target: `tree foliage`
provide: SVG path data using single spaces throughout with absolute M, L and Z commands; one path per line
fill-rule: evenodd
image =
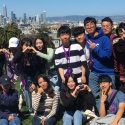
M 13 37 L 18 37 L 16 38 L 21 39 L 21 35 L 22 31 L 19 29 L 18 28 L 15 23 L 9 23 L 9 24 L 4 27 L 5 28 L 0 27 L 0 45 L 7 45 L 8 43 L 10 38 Z
M 52 47 L 53 43 L 52 45 L 52 37 L 48 35 L 51 33 L 49 29 L 50 28 L 48 28 L 44 26 L 41 27 L 37 29 L 36 28 L 36 32 L 34 32 L 30 35 L 28 36 L 34 43 L 34 40 L 38 37 L 42 37 L 45 41 L 47 45 L 47 47 Z

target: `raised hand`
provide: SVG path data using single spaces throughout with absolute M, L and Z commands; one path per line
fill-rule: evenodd
M 37 86 L 37 93 L 42 94 L 44 90 L 40 87 Z
M 35 54 L 37 51 L 32 45 L 30 48 L 31 51 L 32 49 Z
M 90 47 L 90 49 L 94 49 L 96 46 L 97 45 L 89 40 L 88 43 Z
M 7 49 L 3 48 L 4 49 L 0 49 L 0 52 L 4 52 L 2 53 L 6 54 L 10 55 L 11 54 Z
M 107 97 L 107 92 L 106 91 L 102 91 L 101 97 L 101 101 L 100 99 L 101 103 L 104 103 L 106 101 Z

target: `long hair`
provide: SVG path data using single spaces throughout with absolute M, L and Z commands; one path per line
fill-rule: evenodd
M 37 77 L 36 84 L 38 86 L 39 86 L 38 83 L 39 78 L 43 78 L 45 82 L 46 81 L 48 85 L 48 86 L 46 91 L 49 97 L 52 98 L 56 95 L 55 94 L 50 81 L 48 77 L 46 75 L 42 74 L 41 74 Z
M 75 77 L 73 73 L 66 75 L 65 78 L 65 87 L 66 97 L 70 97 L 70 90 L 67 85 L 68 81 L 70 77 L 72 78 L 76 85 L 77 86 L 78 85 L 77 78 Z
M 22 66 L 25 67 L 27 63 L 27 60 L 31 65 L 35 66 L 33 68 L 33 71 L 37 70 L 35 68 L 36 62 L 37 64 L 36 55 L 33 53 L 27 52 L 29 53 L 24 53 L 23 57 L 21 61 L 18 66 L 18 68 L 20 71 Z M 27 46 L 32 46 L 32 40 L 28 38 L 23 38 L 20 43 L 18 47 L 18 51 L 22 51 L 23 49 L 22 48 L 25 43 Z
M 44 39 L 41 37 L 37 37 L 35 40 L 34 44 L 34 48 L 38 51 L 43 52 L 41 53 L 47 54 L 47 46 Z M 36 57 L 38 61 L 39 62 L 38 67 L 42 67 L 39 69 L 43 69 L 43 71 L 39 73 L 44 73 L 44 69 L 47 67 L 45 67 L 47 60 L 41 57 L 38 56 Z M 42 50 L 38 50 L 38 48 L 36 46 L 36 41 L 37 39 L 41 40 L 43 43 L 43 45 Z
M 34 46 L 36 50 L 41 52 L 45 54 L 47 54 L 47 46 L 45 41 L 42 37 L 38 37 L 35 39 Z M 43 42 L 43 46 L 42 50 L 38 50 L 38 48 L 36 46 L 36 41 L 37 39 L 41 40 Z

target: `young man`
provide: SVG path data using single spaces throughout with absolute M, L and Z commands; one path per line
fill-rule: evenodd
M 115 80 L 113 60 L 112 53 L 112 47 L 109 39 L 103 32 L 101 28 L 97 27 L 96 26 L 96 19 L 92 17 L 88 17 L 84 20 L 84 24 L 86 31 L 89 33 L 86 36 L 87 46 L 90 52 L 90 61 L 88 63 L 91 70 L 89 77 L 89 85 L 92 90 L 93 93 L 96 99 L 96 104 L 98 109 L 99 108 L 99 104 L 98 102 L 99 98 L 99 94 L 100 90 L 98 83 L 98 78 L 100 75 L 104 75 L 108 74 L 112 79 L 113 83 L 113 88 L 115 88 Z
M 104 18 L 103 18 L 101 23 L 102 27 L 102 29 L 104 33 L 110 40 L 112 42 L 113 39 L 116 35 L 112 33 L 113 27 L 113 21 L 110 19 L 112 18 L 106 17 Z
M 18 103 L 18 92 L 16 90 L 12 89 L 11 90 L 11 85 L 10 78 L 6 75 L 2 75 L 0 78 L 0 85 L 1 89 L 0 94 L 0 125 L 19 125 L 21 124 L 19 116 Z
M 101 76 L 100 76 L 98 81 L 99 83 L 102 94 L 101 93 L 100 104 L 99 113 L 100 117 L 106 117 L 105 118 L 105 120 L 102 118 L 102 124 L 106 123 L 104 124 L 108 125 L 106 124 L 115 125 L 123 125 L 119 123 L 124 122 L 123 124 L 125 123 L 125 119 L 121 119 L 124 115 L 123 116 L 125 109 L 125 97 L 124 93 L 123 93 L 120 91 L 118 91 L 114 89 L 112 89 L 112 82 L 111 78 L 107 75 L 103 75 Z M 91 125 L 96 125 L 96 123 L 98 120 L 100 119 L 101 122 L 101 118 L 100 118 L 96 118 L 98 119 L 97 121 L 96 120 L 91 123 Z M 108 114 L 113 114 L 115 115 L 110 115 Z M 107 114 L 108 116 L 108 117 L 106 116 Z M 112 99 L 112 103 L 111 101 Z
M 87 61 L 89 60 L 89 53 L 90 55 L 89 50 L 86 45 L 85 32 L 85 31 L 84 27 L 80 26 L 82 27 L 75 27 L 73 30 L 72 35 L 73 35 L 75 39 L 74 43 L 75 42 L 81 45 L 84 51 L 85 56 Z
M 89 61 L 89 58 L 90 54 L 89 50 L 86 45 L 85 32 L 85 31 L 84 27 L 80 26 L 81 27 L 75 27 L 72 32 L 72 36 L 73 35 L 75 39 L 74 42 L 80 44 L 83 49 L 87 62 Z M 86 81 L 87 85 L 88 83 L 89 71 L 90 73 L 88 66 L 86 68 L 86 79 L 87 83 Z
M 63 82 L 64 84 L 65 82 L 65 77 L 67 74 L 74 73 L 75 77 L 77 77 L 78 82 L 81 83 L 81 82 L 84 83 L 86 82 L 85 74 L 85 70 L 86 64 L 87 66 L 86 60 L 83 49 L 82 48 L 79 44 L 73 43 L 70 41 L 71 32 L 69 27 L 67 26 L 61 26 L 58 30 L 58 34 L 62 42 L 62 45 L 58 48 L 56 49 L 55 54 L 55 65 L 58 70 L 60 75 Z

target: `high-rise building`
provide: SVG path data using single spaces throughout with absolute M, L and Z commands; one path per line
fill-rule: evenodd
M 34 21 L 36 22 L 36 14 L 34 17 Z
M 3 24 L 2 15 L 0 13 L 0 24 Z
M 11 21 L 14 22 L 14 14 L 12 10 L 11 13 Z
M 43 14 L 40 14 L 40 22 L 43 22 Z
M 7 23 L 7 18 L 5 16 L 3 19 L 3 24 L 6 25 Z
M 26 24 L 26 13 L 24 13 L 24 24 Z
M 36 23 L 39 23 L 39 15 L 36 15 Z
M 46 11 L 44 11 L 43 14 L 43 23 L 46 23 Z
M 5 3 L 3 6 L 3 16 L 6 17 L 7 17 L 7 9 Z
M 13 14 L 13 19 L 15 23 L 17 19 L 16 17 L 16 14 Z

